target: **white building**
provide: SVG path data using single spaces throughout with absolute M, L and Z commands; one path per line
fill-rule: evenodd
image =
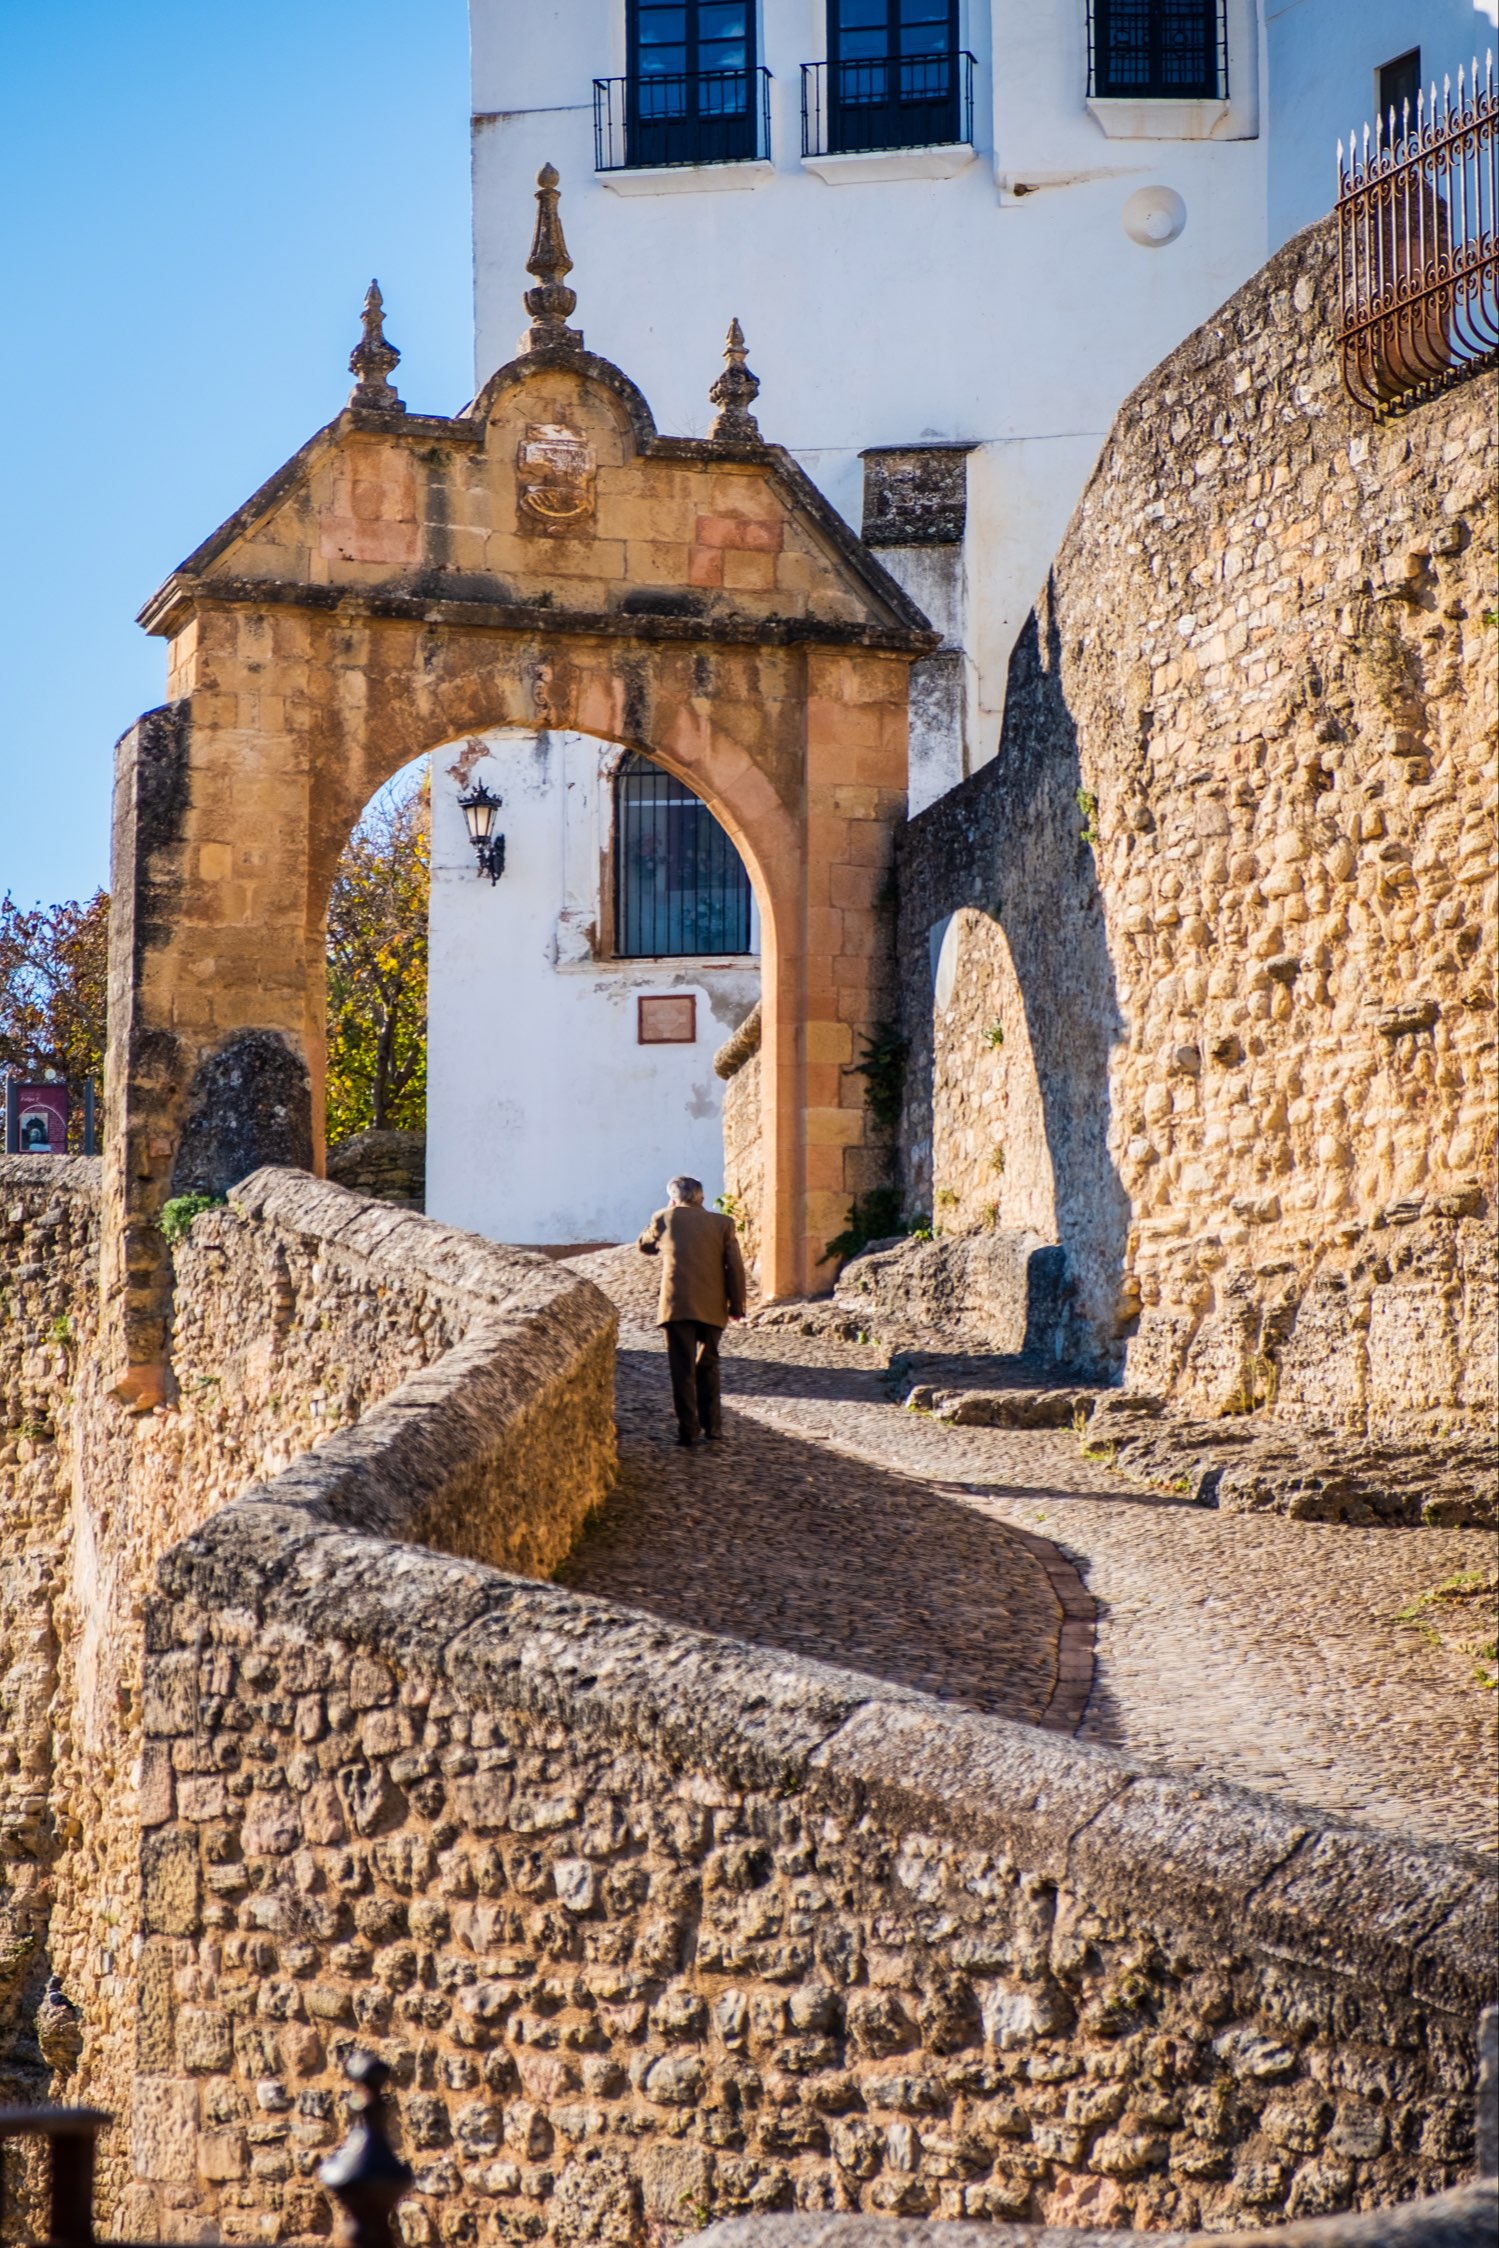
M 471 0 L 477 380 L 511 355 L 532 212 L 525 188 L 543 161 L 558 165 L 581 324 L 591 345 L 639 382 L 663 431 L 703 434 L 728 319 L 740 318 L 763 389 L 757 410 L 765 435 L 790 449 L 854 528 L 864 528 L 867 449 L 968 446 L 947 537 L 911 554 L 880 529 L 881 557 L 963 649 L 959 723 L 946 689 L 913 743 L 913 809 L 994 752 L 1010 649 L 1117 407 L 1129 388 L 1262 262 L 1267 246 L 1256 0 L 912 0 Z
M 432 759 L 432 900 L 430 934 L 427 1210 L 444 1220 L 507 1242 L 556 1246 L 617 1242 L 639 1231 L 675 1173 L 698 1175 L 712 1200 L 722 1189 L 721 1089 L 711 1058 L 758 998 L 758 925 L 744 872 L 723 831 L 680 784 L 590 737 L 562 732 L 533 737 L 496 733 L 437 752 Z M 502 799 L 495 825 L 505 833 L 505 872 L 494 884 L 477 874 L 459 798 L 479 782 Z
M 910 804 L 916 811 L 996 752 L 1009 652 L 1116 411 L 1131 387 L 1261 264 L 1272 246 L 1332 204 L 1335 137 L 1376 100 L 1379 71 L 1419 47 L 1444 63 L 1468 0 L 525 0 L 471 0 L 477 382 L 514 354 L 536 170 L 556 163 L 586 339 L 640 384 L 663 432 L 704 435 L 728 320 L 744 324 L 766 437 L 787 447 L 946 636 L 913 676 Z M 513 866 L 491 901 L 465 845 L 450 758 L 435 758 L 428 1204 L 436 1215 L 520 1242 L 620 1239 L 638 1227 L 668 1172 L 688 1168 L 720 1188 L 719 1091 L 710 1055 L 756 994 L 756 961 L 683 952 L 695 923 L 651 956 L 623 917 L 614 774 L 623 752 L 570 739 L 493 746 L 491 784 L 505 797 Z M 646 1044 L 650 1000 L 694 999 L 692 1044 Z

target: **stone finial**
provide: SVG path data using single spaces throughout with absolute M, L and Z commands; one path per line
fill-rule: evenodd
M 758 421 L 749 410 L 760 391 L 760 381 L 747 366 L 747 349 L 741 325 L 737 317 L 730 322 L 724 351 L 725 369 L 709 390 L 710 401 L 720 409 L 710 427 L 711 438 L 761 442 Z
M 520 340 L 522 352 L 557 348 L 577 350 L 583 347 L 583 334 L 566 324 L 577 303 L 576 293 L 566 285 L 566 277 L 572 269 L 559 212 L 559 173 L 549 162 L 538 172 L 535 199 L 539 208 L 527 268 L 540 285 L 524 292 L 524 303 L 533 323 Z
M 400 361 L 401 353 L 385 337 L 383 325 L 383 301 L 377 280 L 372 280 L 365 298 L 361 316 L 363 332 L 361 340 L 350 355 L 349 369 L 358 378 L 348 401 L 350 406 L 386 412 L 404 412 L 404 405 L 388 378 Z

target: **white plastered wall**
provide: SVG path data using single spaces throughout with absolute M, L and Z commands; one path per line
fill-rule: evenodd
M 493 733 L 483 737 L 486 756 L 458 743 L 433 754 L 429 1014 L 427 1210 L 441 1220 L 508 1242 L 551 1246 L 630 1239 L 664 1200 L 665 1179 L 683 1171 L 703 1179 L 709 1203 L 723 1190 L 722 1085 L 711 1068 L 714 1052 L 759 997 L 758 961 L 615 960 L 600 941 L 604 860 L 611 843 L 612 771 L 623 751 L 578 733 Z M 458 796 L 480 778 L 503 800 L 495 825 L 506 834 L 506 871 L 496 884 L 477 876 Z M 638 998 L 686 993 L 696 997 L 696 1039 L 692 1045 L 640 1045 L 637 1036 Z
M 1499 0 L 1303 0 L 1264 0 L 1270 121 L 1268 205 L 1270 247 L 1274 248 L 1332 210 L 1336 195 L 1336 142 L 1360 134 L 1376 115 L 1378 69 L 1415 48 L 1420 49 L 1423 81 L 1439 85 L 1450 75 L 1455 95 L 1458 73 L 1494 49 Z
M 642 387 L 664 432 L 704 435 L 728 318 L 741 318 L 764 390 L 756 408 L 766 437 L 787 444 L 855 529 L 862 519 L 862 448 L 974 439 L 965 561 L 969 631 L 968 762 L 994 754 L 1010 650 L 1117 408 L 1131 387 L 1261 264 L 1267 247 L 1256 0 L 1228 0 L 1231 102 L 1209 120 L 1181 115 L 1170 137 L 1122 138 L 1087 108 L 1084 0 L 970 0 L 960 34 L 976 58 L 973 153 L 950 177 L 880 178 L 850 159 L 835 186 L 803 164 L 800 143 L 800 66 L 825 57 L 824 10 L 812 0 L 761 0 L 761 59 L 771 71 L 772 163 L 640 176 L 595 173 L 591 82 L 624 70 L 624 0 L 565 0 L 519 10 L 512 0 L 473 0 L 476 380 L 510 356 L 520 329 L 535 170 L 546 160 L 559 165 L 578 314 L 590 347 L 619 363 Z M 1127 198 L 1145 185 L 1174 189 L 1187 210 L 1180 237 L 1157 249 L 1128 239 L 1121 218 Z

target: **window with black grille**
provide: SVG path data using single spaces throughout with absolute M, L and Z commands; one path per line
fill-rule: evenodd
M 1197 99 L 1226 97 L 1225 25 L 1222 0 L 1090 0 L 1090 92 L 1097 97 L 1124 99 Z
M 963 58 L 958 53 L 957 0 L 828 0 L 829 61 L 827 68 L 828 148 L 836 153 L 942 144 L 959 138 Z
M 729 837 L 704 803 L 681 783 L 640 754 L 631 752 L 620 765 L 615 784 L 616 953 L 627 958 L 748 954 L 751 948 L 751 891 L 747 874 Z
M 627 9 L 629 142 L 631 164 L 646 167 L 749 159 L 759 154 L 754 7 L 751 0 L 631 0 Z

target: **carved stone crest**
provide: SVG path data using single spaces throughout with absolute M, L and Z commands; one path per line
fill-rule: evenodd
M 586 437 L 566 424 L 528 424 L 517 452 L 519 527 L 532 535 L 574 535 L 591 527 L 595 504 L 595 452 Z

